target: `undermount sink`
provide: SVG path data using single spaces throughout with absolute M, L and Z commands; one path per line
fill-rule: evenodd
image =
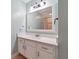
M 36 35 L 34 36 L 41 40 L 48 41 L 52 41 L 57 43 L 57 42 L 56 38 L 55 38 L 43 37 L 39 35 Z
M 41 35 L 35 35 L 35 37 L 39 37 Z

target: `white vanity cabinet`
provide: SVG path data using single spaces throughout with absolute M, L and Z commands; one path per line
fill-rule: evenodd
M 18 47 L 19 53 L 20 53 L 28 59 L 57 59 L 58 55 L 57 54 L 57 48 L 58 50 L 57 46 L 52 45 L 48 44 L 35 41 L 34 41 L 27 39 L 18 38 Z
M 46 44 L 39 43 L 38 45 L 38 49 L 37 49 L 39 53 L 38 59 L 56 59 L 55 46 L 53 46 Z
M 20 38 L 18 38 L 18 52 L 24 56 L 29 59 L 36 59 L 36 47 L 34 47 L 34 44 L 30 41 Z
M 36 59 L 36 46 L 35 42 L 30 41 L 26 40 L 25 41 L 25 48 L 26 46 L 25 53 L 25 57 L 27 57 L 27 59 Z

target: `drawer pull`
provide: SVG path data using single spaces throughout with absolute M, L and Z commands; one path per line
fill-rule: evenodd
M 38 55 L 39 57 L 39 53 L 38 51 Z
M 44 47 L 42 47 L 43 49 L 48 50 L 48 48 Z
M 28 48 L 25 46 L 23 46 L 23 49 L 26 50 Z

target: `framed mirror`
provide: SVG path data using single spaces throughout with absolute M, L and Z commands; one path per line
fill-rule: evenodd
M 28 32 L 45 32 L 45 33 L 57 33 L 58 32 L 58 28 L 57 27 L 58 27 L 58 23 L 57 22 L 59 21 L 55 21 L 58 20 L 58 15 L 57 14 L 55 14 L 55 12 L 57 13 L 57 10 L 56 9 L 57 9 L 57 7 L 52 7 L 52 6 L 49 6 L 44 8 L 37 8 L 38 10 L 35 9 L 35 10 L 32 10 L 27 13 L 27 30 Z M 55 8 L 55 9 L 54 8 Z M 54 11 L 55 10 L 55 11 Z M 57 23 L 57 24 L 56 24 Z

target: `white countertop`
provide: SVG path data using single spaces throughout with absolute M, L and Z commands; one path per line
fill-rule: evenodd
M 38 41 L 36 42 L 46 43 L 52 45 L 58 46 L 58 43 L 57 38 L 53 37 L 55 38 L 46 37 L 42 37 L 42 36 L 37 37 L 34 35 L 21 34 L 18 34 L 18 37 L 23 38 L 29 40 Z

